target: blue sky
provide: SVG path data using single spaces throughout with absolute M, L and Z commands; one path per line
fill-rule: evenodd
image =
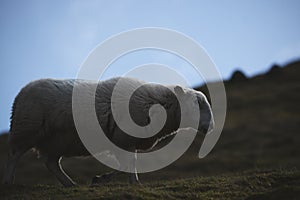
M 58 1 L 28 0 L 26 1 L 0 0 L 0 77 L 0 131 L 8 129 L 11 106 L 14 98 L 21 88 L 31 80 L 48 77 L 55 78 L 75 78 L 81 64 L 95 46 L 107 38 L 120 32 L 135 28 L 150 27 L 159 27 L 173 29 L 183 33 L 191 37 L 203 46 L 218 67 L 224 79 L 229 78 L 232 72 L 237 68 L 241 69 L 249 76 L 265 71 L 274 63 L 283 64 L 291 60 L 300 58 L 300 28 L 299 24 L 300 14 L 300 1 L 284 0 L 262 0 L 242 1 L 238 0 L 216 1 L 203 1 L 199 0 L 191 1 L 168 0 L 135 1 L 131 0 L 83 1 L 70 0 Z M 202 81 L 195 75 L 191 67 L 179 58 L 169 53 L 153 51 L 144 51 L 132 53 L 114 63 L 107 73 L 106 77 L 121 75 L 128 69 L 135 66 L 151 62 L 162 63 L 173 67 L 187 77 L 191 85 L 196 85 Z

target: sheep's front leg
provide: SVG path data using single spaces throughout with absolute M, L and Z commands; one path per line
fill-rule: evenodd
M 137 171 L 136 167 L 137 157 L 137 151 L 136 149 L 134 157 L 130 160 L 129 167 L 132 169 L 130 170 L 135 172 L 134 173 L 130 173 L 129 178 L 129 182 L 132 184 L 141 184 L 139 180 Z
M 77 185 L 76 184 L 64 171 L 61 166 L 60 160 L 61 162 L 61 157 L 53 158 L 49 158 L 51 157 L 47 158 L 45 163 L 47 167 L 56 177 L 65 187 L 69 187 Z
M 140 184 L 141 186 L 141 184 L 138 177 L 138 173 L 130 173 L 129 178 L 130 185 L 131 184 Z
M 140 184 L 136 167 L 137 155 L 137 150 L 134 156 L 127 157 L 124 157 L 118 154 L 115 154 L 116 160 L 118 162 L 119 166 L 119 170 L 113 171 L 109 173 L 104 174 L 100 176 L 97 176 L 93 177 L 91 186 L 100 185 L 106 183 L 110 181 L 111 181 L 112 177 L 118 175 L 122 174 L 129 168 L 132 173 L 129 174 L 129 182 L 132 184 Z

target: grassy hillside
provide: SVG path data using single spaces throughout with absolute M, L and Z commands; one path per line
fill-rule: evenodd
M 198 136 L 188 151 L 178 160 L 171 165 L 159 171 L 140 175 L 140 179 L 144 184 L 143 188 L 127 186 L 126 177 L 117 178 L 117 188 L 109 185 L 97 189 L 84 186 L 74 189 L 61 189 L 56 179 L 48 172 L 41 159 L 37 159 L 35 153 L 29 152 L 21 159 L 17 168 L 16 182 L 20 186 L 0 186 L 0 199 L 13 195 L 20 195 L 26 199 L 26 194 L 37 197 L 49 194 L 52 198 L 61 197 L 70 197 L 80 199 L 81 195 L 88 197 L 92 196 L 113 198 L 117 197 L 128 198 L 133 197 L 140 198 L 145 197 L 149 199 L 160 198 L 180 198 L 185 196 L 191 198 L 195 195 L 209 198 L 250 197 L 254 199 L 259 197 L 274 196 L 280 193 L 290 194 L 299 193 L 299 185 L 300 151 L 299 147 L 300 141 L 300 104 L 300 62 L 295 62 L 283 67 L 274 66 L 270 71 L 255 77 L 249 78 L 244 77 L 242 73 L 235 73 L 231 80 L 224 82 L 227 94 L 228 110 L 224 129 L 220 138 L 212 152 L 206 158 L 199 160 L 197 156 L 203 137 Z M 110 170 L 92 158 L 64 158 L 63 166 L 71 177 L 81 185 L 88 185 L 95 174 L 100 174 Z M 0 180 L 3 172 L 3 164 L 6 158 L 7 150 L 7 135 L 0 135 Z M 199 89 L 206 92 L 206 87 L 200 87 Z M 255 182 L 247 184 L 248 179 Z M 269 172 L 270 168 L 276 171 Z M 245 175 L 244 171 L 248 171 Z
M 298 199 L 300 192 L 300 171 L 254 171 L 250 172 L 208 177 L 198 177 L 182 179 L 178 179 L 173 181 L 161 181 L 145 184 L 142 186 L 131 185 L 120 182 L 114 182 L 102 186 L 92 187 L 83 186 L 74 188 L 66 188 L 50 185 L 36 185 L 32 186 L 16 185 L 14 186 L 0 185 L 0 195 L 4 199 L 28 199 L 32 200 L 49 199 L 137 199 L 250 199 L 254 200 L 263 199 Z

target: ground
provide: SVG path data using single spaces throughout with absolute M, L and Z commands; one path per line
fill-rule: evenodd
M 0 196 L 4 199 L 28 199 L 32 200 L 53 199 L 120 199 L 167 199 L 254 199 L 298 199 L 300 195 L 300 170 L 294 170 L 289 171 L 283 170 L 272 170 L 270 171 L 249 171 L 241 173 L 209 177 L 198 177 L 182 179 L 178 179 L 170 181 L 159 181 L 151 183 L 147 183 L 142 185 L 130 185 L 123 182 L 114 182 L 96 187 L 82 186 L 71 188 L 63 188 L 58 186 L 48 185 L 36 185 L 32 186 L 16 185 L 12 186 L 4 185 L 0 185 Z

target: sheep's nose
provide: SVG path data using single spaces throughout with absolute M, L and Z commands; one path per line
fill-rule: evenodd
M 215 124 L 214 120 L 212 119 L 210 122 L 207 132 L 207 133 L 211 132 L 214 128 Z
M 215 124 L 213 120 L 212 119 L 209 123 L 205 123 L 207 124 L 201 126 L 201 131 L 205 134 L 209 133 L 213 130 L 214 126 L 214 124 Z

